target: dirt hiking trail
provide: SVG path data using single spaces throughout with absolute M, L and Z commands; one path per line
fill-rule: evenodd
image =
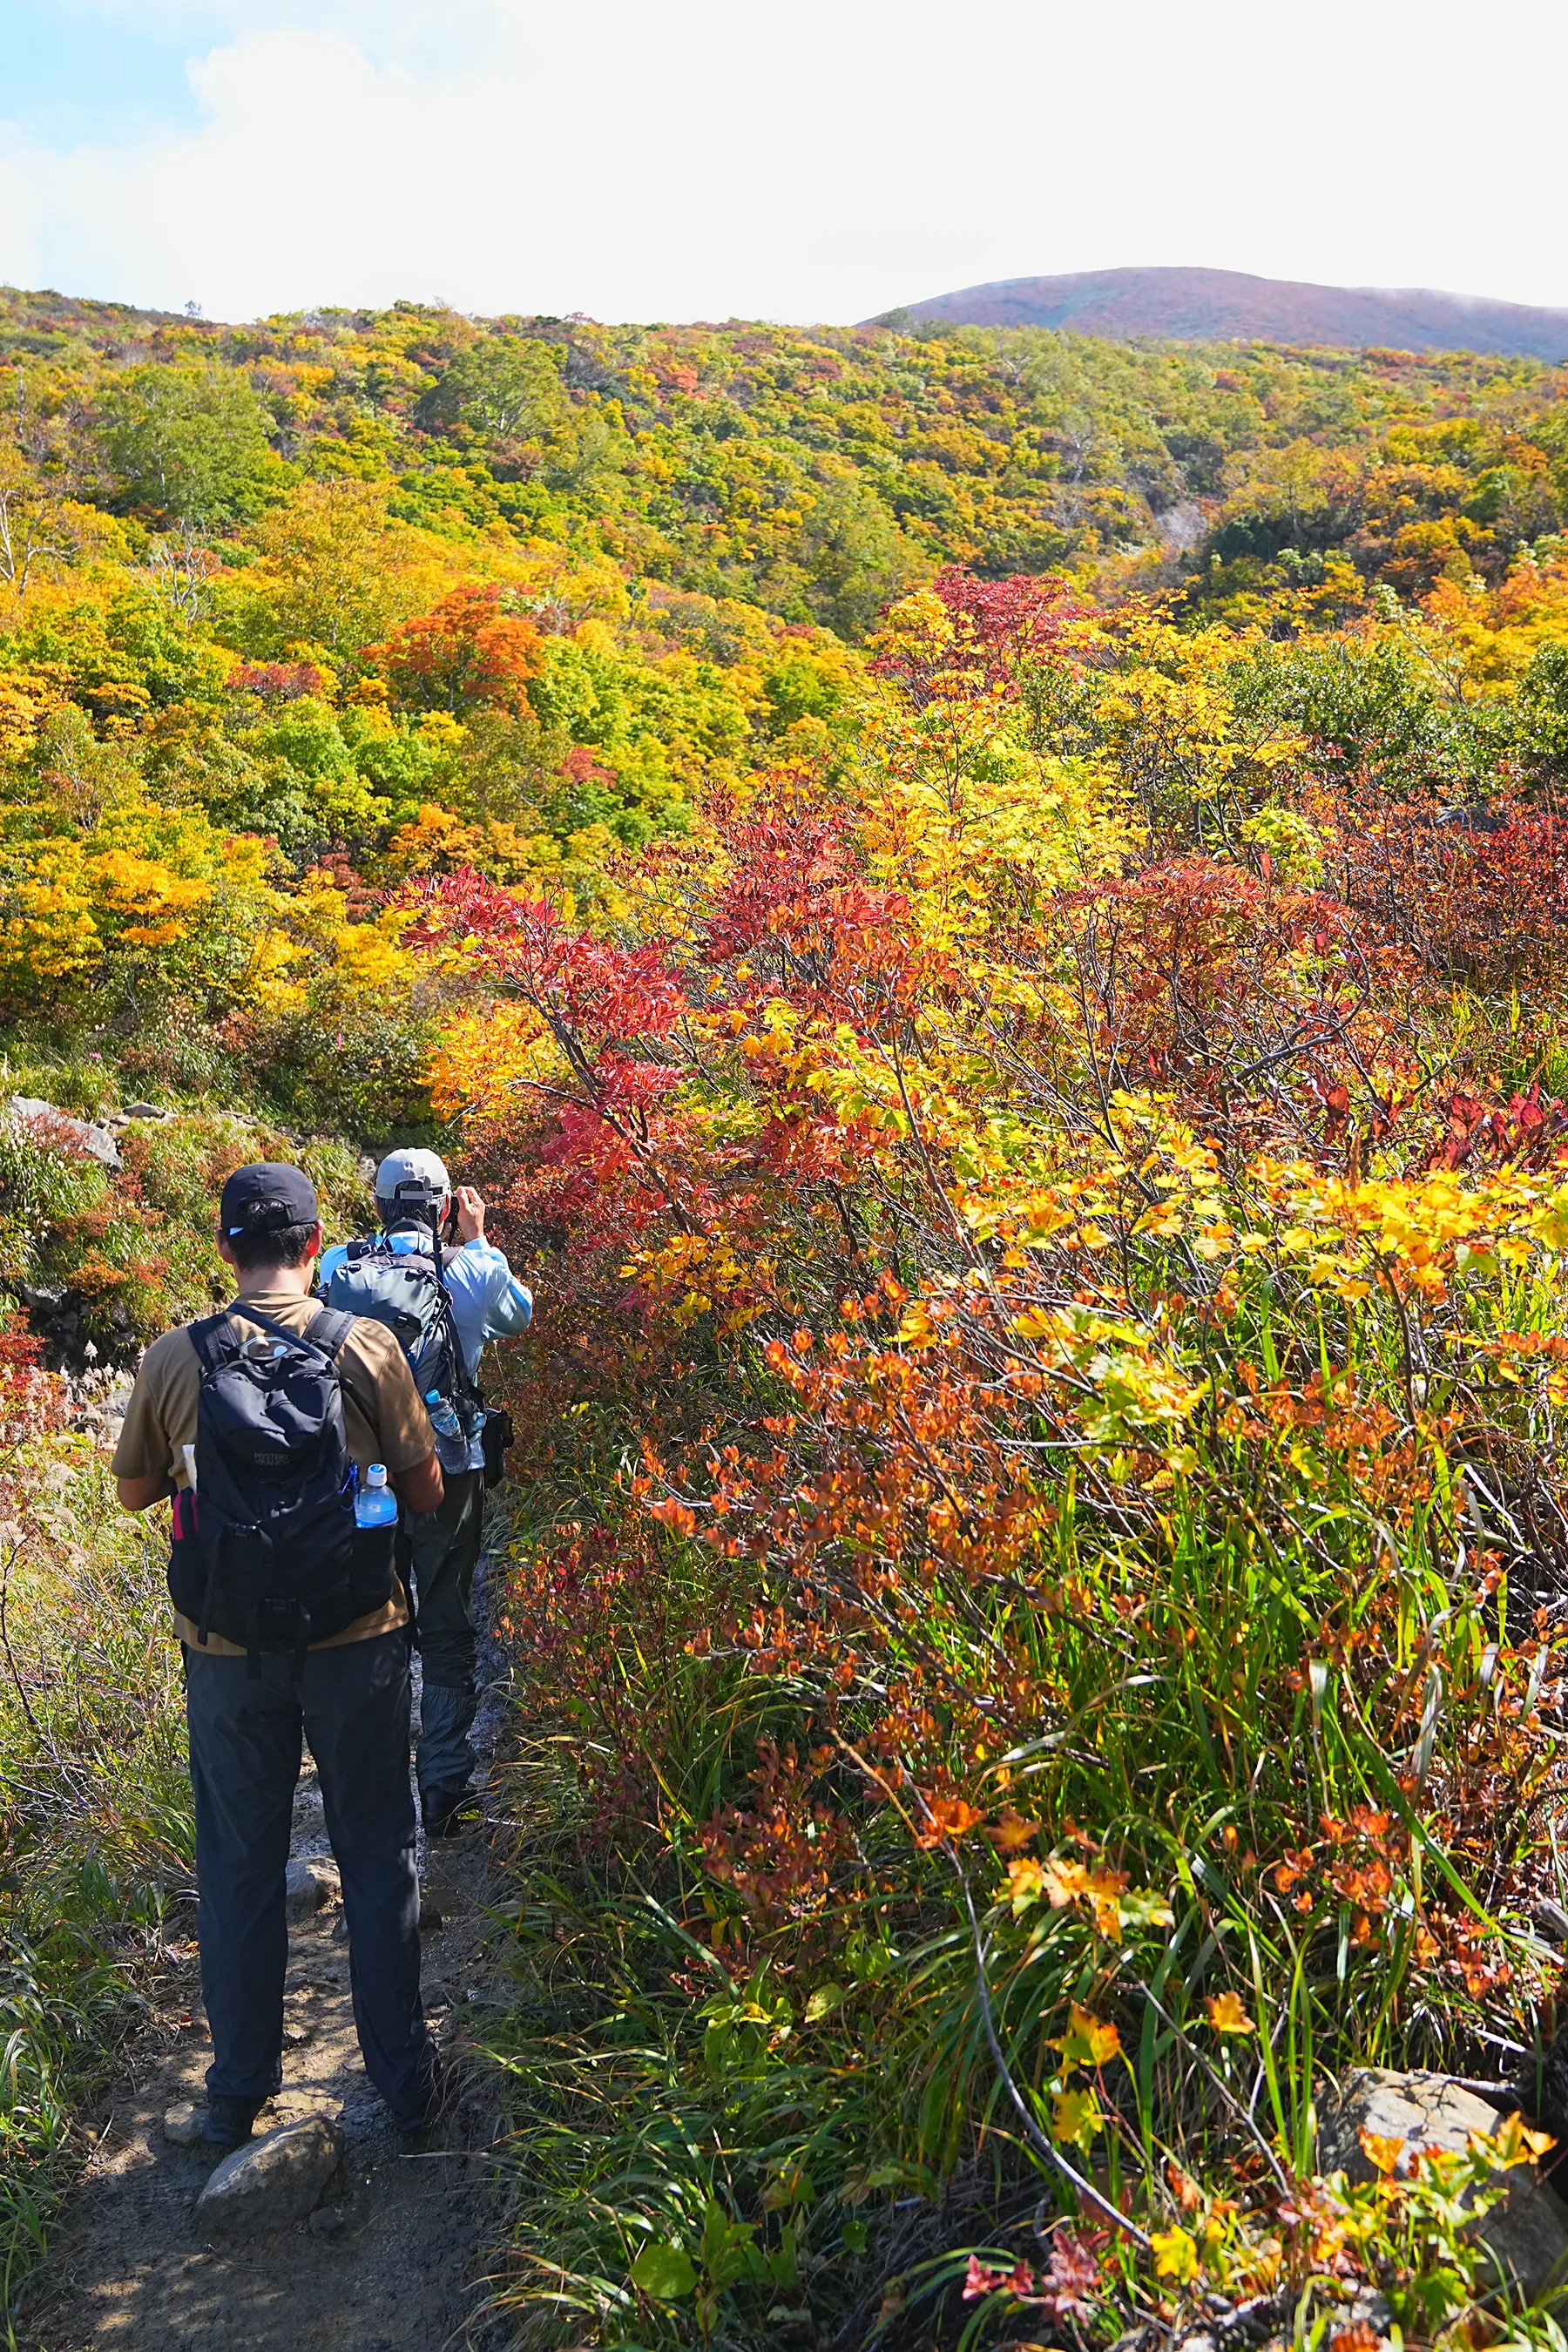
M 464 2030 L 497 1994 L 489 1832 L 480 1824 L 421 1849 L 423 1986 L 433 2031 L 459 2063 L 443 2119 L 412 2144 L 402 2141 L 362 2070 L 350 2003 L 348 1950 L 315 1778 L 308 1759 L 297 1793 L 291 1853 L 318 1869 L 290 1874 L 302 1884 L 291 1901 L 282 2091 L 257 2120 L 256 2136 L 313 2115 L 334 2118 L 344 2136 L 345 2157 L 309 2221 L 232 2241 L 208 2242 L 195 2218 L 195 2201 L 224 2151 L 171 2142 L 164 2117 L 185 2104 L 202 2106 L 210 2048 L 195 1974 L 194 1944 L 176 1984 L 189 2009 L 166 2004 L 140 2042 L 134 2070 L 88 2119 L 98 2144 L 51 2232 L 47 2259 L 26 2290 L 16 2333 L 25 2352 L 478 2352 L 495 2341 L 479 2311 L 496 2106 L 460 2065 Z M 480 1728 L 492 1730 L 500 1709 L 493 1683 L 487 1691 Z M 315 1875 L 328 1900 L 311 1913 L 309 1876 Z

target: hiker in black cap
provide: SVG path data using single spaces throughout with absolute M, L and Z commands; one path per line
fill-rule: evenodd
M 402 2128 L 417 2130 L 434 2108 L 433 2054 L 420 2005 L 415 1811 L 409 1779 L 409 1606 L 394 1564 L 393 1534 L 360 1499 L 385 1480 L 414 1510 L 433 1511 L 444 1493 L 431 1425 L 395 1337 L 379 1325 L 321 1310 L 309 1295 L 321 1237 L 315 1191 L 300 1169 L 268 1162 L 237 1170 L 223 1187 L 216 1246 L 239 1280 L 231 1307 L 156 1340 L 142 1362 L 113 1461 L 121 1504 L 133 1512 L 173 1496 L 174 1531 L 169 1581 L 184 1652 L 191 1775 L 195 1797 L 202 1983 L 214 2048 L 205 2137 L 218 2146 L 247 2139 L 258 2109 L 280 2084 L 286 1941 L 285 1872 L 303 1736 L 315 1761 L 347 1916 L 354 2018 L 366 2069 Z

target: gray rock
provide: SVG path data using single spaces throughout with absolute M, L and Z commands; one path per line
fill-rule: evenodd
M 311 1916 L 326 1904 L 332 1890 L 324 1874 L 312 1863 L 294 1859 L 288 1864 L 286 1874 L 286 1905 L 288 1915 L 296 1918 Z
M 1343 2170 L 1352 2185 L 1369 2184 L 1378 2174 L 1359 2143 L 1361 2130 L 1403 2142 L 1411 2153 L 1432 2145 L 1450 2150 L 1462 2150 L 1471 2131 L 1493 2132 L 1500 2119 L 1495 2108 L 1439 2075 L 1364 2068 L 1348 2076 L 1339 2099 L 1325 2103 L 1319 2123 L 1317 2162 L 1321 2173 Z
M 124 1107 L 123 1117 L 128 1120 L 155 1120 L 160 1121 L 169 1118 L 172 1115 L 167 1109 L 146 1102 L 135 1102 Z
M 115 1172 L 123 1165 L 113 1136 L 108 1128 L 76 1118 L 42 1099 L 15 1096 L 10 1098 L 10 1114 L 14 1122 L 45 1121 L 69 1132 L 80 1147 Z
M 198 2228 L 207 2236 L 235 2238 L 292 2225 L 310 2214 L 342 2158 L 343 2135 L 335 2120 L 318 2115 L 270 2132 L 234 2151 L 216 2167 L 197 2200 L 195 2218 Z
M 1321 2173 L 1342 2170 L 1352 2184 L 1371 2181 L 1376 2171 L 1358 2142 L 1361 2130 L 1402 2141 L 1411 2155 L 1428 2147 L 1460 2152 L 1472 2132 L 1493 2134 L 1502 2119 L 1497 2108 L 1441 2075 L 1368 2069 L 1348 2077 L 1340 2098 L 1325 2105 L 1319 2126 L 1317 2161 Z M 1502 2282 L 1530 2300 L 1568 2283 L 1568 2211 L 1553 2191 L 1540 2181 L 1533 2166 L 1519 2166 L 1508 2177 L 1508 2198 L 1477 2222 L 1476 2231 Z
M 203 2110 L 193 2103 L 185 2102 L 172 2106 L 165 2112 L 163 2121 L 163 2137 L 173 2145 L 184 2147 L 196 2145 L 201 2141 L 203 2126 Z
M 438 1977 L 432 1977 L 421 1985 L 421 2002 L 426 2011 L 447 2009 L 451 2004 L 451 1994 L 446 1982 Z
M 340 2235 L 345 2225 L 345 2216 L 340 2207 L 323 2205 L 317 2208 L 309 2218 L 309 2226 L 311 2235 L 321 2240 L 331 2240 Z
M 419 1909 L 418 1925 L 421 1934 L 436 1933 L 444 1926 L 444 1915 L 433 1901 L 422 1895 Z

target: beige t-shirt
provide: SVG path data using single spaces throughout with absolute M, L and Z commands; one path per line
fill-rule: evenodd
M 359 1318 L 338 1354 L 347 1448 L 357 1465 L 384 1462 L 392 1477 L 427 1460 L 435 1447 L 434 1433 L 402 1348 L 390 1328 Z M 181 1487 L 187 1484 L 182 1447 L 195 1442 L 201 1369 L 187 1329 L 182 1327 L 161 1337 L 148 1349 L 137 1375 L 111 1466 L 116 1477 L 141 1478 L 161 1474 Z M 321 1301 L 286 1291 L 260 1290 L 248 1295 L 258 1308 L 288 1329 L 302 1332 L 321 1309 Z M 329 1647 L 377 1636 L 408 1622 L 407 1599 L 400 1592 L 380 1609 L 312 1647 Z M 209 1631 L 205 1654 L 244 1655 L 243 1648 Z M 198 1629 L 178 1613 L 174 1622 L 181 1640 L 195 1647 Z M 260 1335 L 264 1328 L 240 1313 L 230 1318 L 243 1336 Z

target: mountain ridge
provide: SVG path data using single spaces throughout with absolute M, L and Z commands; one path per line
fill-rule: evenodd
M 1041 327 L 1115 339 L 1267 341 L 1352 349 L 1478 351 L 1560 362 L 1568 358 L 1568 310 L 1418 289 L 1340 288 L 1209 268 L 1131 267 L 989 282 L 951 291 L 884 314 L 888 324 L 908 320 L 993 327 Z

